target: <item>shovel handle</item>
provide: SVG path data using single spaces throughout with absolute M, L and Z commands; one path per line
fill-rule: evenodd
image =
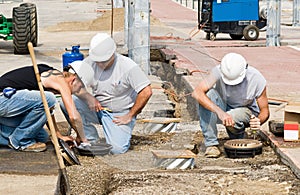
M 54 125 L 50 112 L 49 108 L 44 91 L 44 89 L 41 80 L 38 68 L 36 61 L 35 55 L 32 43 L 30 42 L 28 42 L 28 48 L 33 65 L 34 70 L 38 85 L 42 99 L 43 105 L 44 105 L 44 109 L 46 113 L 47 120 L 49 125 L 50 131 L 52 138 L 52 142 L 53 142 L 57 157 L 60 169 L 64 169 L 65 167 L 64 160 L 63 162 L 63 157 L 61 156 L 60 149 L 56 133 Z

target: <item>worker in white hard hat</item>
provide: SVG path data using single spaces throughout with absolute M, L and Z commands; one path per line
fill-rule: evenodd
M 83 61 L 79 60 L 78 60 L 71 62 L 68 66 L 63 69 L 69 73 L 76 74 L 84 86 L 82 87 L 87 87 L 91 86 L 95 82 L 94 79 L 94 72 L 91 66 L 85 65 Z
M 205 154 L 206 157 L 215 158 L 221 155 L 219 148 L 217 124 L 219 122 L 225 126 L 230 139 L 240 139 L 244 138 L 246 126 L 259 130 L 262 124 L 268 120 L 270 114 L 268 105 L 266 80 L 258 70 L 248 64 L 244 57 L 242 55 L 235 53 L 227 53 L 222 59 L 220 64 L 213 68 L 210 74 L 200 82 L 193 92 L 192 95 L 199 104 L 200 127 L 204 136 L 206 149 Z
M 46 150 L 47 148 L 46 142 L 49 141 L 49 135 L 44 127 L 47 122 L 47 118 L 45 112 L 33 66 L 25 66 L 7 72 L 0 77 L 0 145 L 5 145 L 22 152 L 41 152 Z M 72 127 L 78 135 L 76 139 L 77 143 L 82 143 L 89 144 L 89 143 L 84 134 L 82 122 L 80 115 L 76 108 L 72 98 L 72 94 L 79 92 L 83 85 L 79 78 L 74 73 L 62 72 L 46 64 L 38 64 L 38 67 L 41 79 L 41 83 L 45 90 L 46 99 L 50 110 L 53 111 L 57 102 L 55 94 L 60 95 L 63 103 L 69 116 L 69 120 Z M 70 136 L 66 136 L 60 133 L 57 125 L 54 125 L 57 135 L 57 137 L 67 142 L 73 143 L 75 140 Z M 55 123 L 55 116 L 52 111 L 52 119 Z
M 142 110 L 148 101 L 152 94 L 151 83 L 147 76 L 135 62 L 129 58 L 119 54 L 116 51 L 116 43 L 107 33 L 98 33 L 91 39 L 89 51 L 89 56 L 83 60 L 83 70 L 88 67 L 93 68 L 93 75 L 92 82 L 88 84 L 91 88 L 91 93 L 88 93 L 88 90 L 83 90 L 74 97 L 75 104 L 83 119 L 84 130 L 89 141 L 97 141 L 99 138 L 97 129 L 95 123 L 101 124 L 103 128 L 105 137 L 107 143 L 112 145 L 111 153 L 116 154 L 124 153 L 129 150 L 131 136 L 135 123 L 136 117 Z

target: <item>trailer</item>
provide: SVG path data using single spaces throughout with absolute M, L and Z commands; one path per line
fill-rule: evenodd
M 206 32 L 206 40 L 215 40 L 217 33 L 228 33 L 233 40 L 241 40 L 244 36 L 245 40 L 252 41 L 257 40 L 259 36 L 259 32 L 266 26 L 267 22 L 267 15 L 265 7 L 259 8 L 259 0 L 202 0 L 201 6 L 198 6 L 198 29 Z
M 14 45 L 14 54 L 29 54 L 27 46 L 27 42 L 32 42 L 33 46 L 37 46 L 38 40 L 38 33 L 37 12 L 36 5 L 31 3 L 21 3 L 18 7 L 14 7 L 12 11 L 12 18 L 9 18 L 0 13 L 0 38 L 4 40 L 8 41 L 12 40 Z

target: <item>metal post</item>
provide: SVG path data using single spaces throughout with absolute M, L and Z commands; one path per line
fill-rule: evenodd
M 113 0 L 114 9 L 115 8 L 122 8 L 123 6 L 123 1 L 121 0 Z
M 300 26 L 299 22 L 300 24 L 300 0 L 293 0 L 293 23 L 292 21 L 294 27 L 295 26 Z
M 266 43 L 266 46 L 280 46 L 280 29 L 281 11 L 281 0 L 268 0 L 267 22 Z
M 146 74 L 150 74 L 150 13 L 150 0 L 129 0 L 128 19 L 128 56 L 138 64 L 139 64 L 142 69 Z
M 129 5 L 128 1 L 130 0 L 124 0 L 124 48 L 128 48 L 128 13 Z

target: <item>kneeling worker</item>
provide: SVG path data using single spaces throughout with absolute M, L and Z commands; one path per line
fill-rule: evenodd
M 97 33 L 92 39 L 90 43 L 89 56 L 82 61 L 70 63 L 75 66 L 78 63 L 87 68 L 91 67 L 95 73 L 93 75 L 94 81 L 91 87 L 91 94 L 85 90 L 81 90 L 74 98 L 75 103 L 78 110 L 81 114 L 84 124 L 84 130 L 88 139 L 94 139 L 96 142 L 99 138 L 95 124 L 102 124 L 105 137 L 107 143 L 112 145 L 112 154 L 119 154 L 127 152 L 130 146 L 130 141 L 133 129 L 135 125 L 136 116 L 140 113 L 148 101 L 152 94 L 151 83 L 147 76 L 142 70 L 139 65 L 129 58 L 116 52 L 116 43 L 107 33 Z
M 244 57 L 236 53 L 228 53 L 223 58 L 220 65 L 214 67 L 208 77 L 202 80 L 192 93 L 192 95 L 199 103 L 200 126 L 205 140 L 205 145 L 207 148 L 205 154 L 206 157 L 219 157 L 221 154 L 218 147 L 219 143 L 217 137 L 218 130 L 216 125 L 219 120 L 225 126 L 230 139 L 240 139 L 244 138 L 245 128 L 250 126 L 251 128 L 260 129 L 260 125 L 266 122 L 269 117 L 269 111 L 266 85 L 266 81 L 262 74 L 256 69 L 248 65 Z
M 39 152 L 47 150 L 45 142 L 48 141 L 49 136 L 43 127 L 46 123 L 47 119 L 35 74 L 33 66 L 26 66 L 8 72 L 0 77 L 0 145 L 5 145 L 19 151 Z M 76 131 L 78 136 L 75 140 L 79 143 L 89 143 L 85 136 L 83 129 L 82 120 L 80 115 L 76 108 L 71 95 L 77 92 L 83 87 L 83 83 L 77 75 L 66 72 L 63 73 L 54 68 L 44 64 L 39 64 L 38 67 L 42 84 L 45 89 L 45 96 L 50 109 L 53 109 L 56 103 L 56 98 L 54 94 L 60 94 L 63 102 L 69 115 L 71 127 Z M 68 136 L 62 136 L 57 129 L 57 136 L 66 141 L 74 141 L 72 137 Z

